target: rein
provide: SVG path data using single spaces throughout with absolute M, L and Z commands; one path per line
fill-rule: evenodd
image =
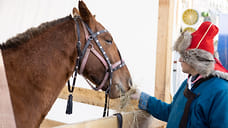
M 78 38 L 76 46 L 78 54 L 76 61 L 76 64 L 74 69 L 72 86 L 71 87 L 70 80 L 68 80 L 68 90 L 70 93 L 68 98 L 66 114 L 72 114 L 73 97 L 72 94 L 73 93 L 76 81 L 77 73 L 82 74 L 84 70 L 86 64 L 88 60 L 88 57 L 90 53 L 94 54 L 101 62 L 104 66 L 106 71 L 103 79 L 101 83 L 98 87 L 94 87 L 87 78 L 86 80 L 91 87 L 93 89 L 97 91 L 103 87 L 107 81 L 109 79 L 109 83 L 108 87 L 105 92 L 105 103 L 104 108 L 103 117 L 105 117 L 107 112 L 107 117 L 109 114 L 109 96 L 111 88 L 112 82 L 112 73 L 125 65 L 124 61 L 123 61 L 119 51 L 118 52 L 120 57 L 120 61 L 117 62 L 113 64 L 112 65 L 107 55 L 99 41 L 97 37 L 98 36 L 103 33 L 109 32 L 105 29 L 97 32 L 93 32 L 89 26 L 85 23 L 82 21 L 80 16 L 76 16 L 72 18 L 75 20 L 77 36 Z M 81 50 L 80 31 L 79 22 L 80 20 L 83 26 L 86 39 L 86 43 L 83 49 L 84 50 Z M 98 47 L 102 55 L 100 55 L 98 51 L 95 50 L 93 46 L 92 42 L 93 40 Z

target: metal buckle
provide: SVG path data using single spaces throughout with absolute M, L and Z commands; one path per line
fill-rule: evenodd
M 93 36 L 91 35 L 89 35 L 88 38 L 88 40 L 92 41 L 93 40 Z

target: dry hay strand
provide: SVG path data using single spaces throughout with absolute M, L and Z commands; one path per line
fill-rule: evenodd
M 120 97 L 120 105 L 119 110 L 122 111 L 128 111 L 126 109 L 130 108 L 130 111 L 135 109 L 135 108 L 131 106 L 134 106 L 131 101 L 132 101 L 131 96 L 132 94 L 136 93 L 136 87 L 132 87 L 130 90 Z
M 129 123 L 130 128 L 142 128 L 142 124 L 145 125 L 146 125 L 145 122 L 149 116 L 150 115 L 146 112 L 142 110 L 138 110 L 138 108 L 139 107 L 135 108 L 136 105 L 134 104 L 137 103 L 137 107 L 138 105 L 138 100 L 136 101 L 137 100 L 132 100 L 131 97 L 132 94 L 136 93 L 137 87 L 138 86 L 133 86 L 130 90 L 120 97 L 120 102 L 119 109 L 116 111 L 120 113 L 127 112 L 132 112 L 133 114 L 133 118 L 128 120 L 127 122 Z

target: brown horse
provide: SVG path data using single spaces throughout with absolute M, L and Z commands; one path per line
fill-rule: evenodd
M 99 32 L 105 30 L 105 29 L 100 23 L 96 21 L 94 17 L 83 2 L 79 0 L 79 12 L 75 11 L 75 15 L 80 18 L 76 18 L 69 16 L 53 21 L 41 24 L 39 27 L 29 29 L 25 32 L 14 37 L 8 40 L 0 46 L 2 50 L 5 68 L 12 102 L 15 115 L 16 124 L 18 128 L 37 128 L 40 124 L 50 109 L 62 89 L 69 78 L 73 73 L 78 55 L 78 50 L 76 47 L 79 37 L 81 42 L 81 49 L 84 48 L 87 41 L 86 34 L 85 25 L 88 25 L 92 32 Z M 88 54 L 88 59 L 85 65 L 82 75 L 98 87 L 103 81 L 107 70 L 104 65 L 109 63 L 103 64 L 101 60 L 93 54 Z M 131 78 L 128 70 L 126 66 L 124 66 L 112 73 L 112 85 L 110 89 L 110 98 L 115 98 L 119 97 L 120 93 L 129 90 L 131 83 Z M 106 31 L 100 33 L 95 37 L 102 47 L 111 64 L 113 64 L 121 60 L 122 61 L 117 48 L 110 33 Z M 94 40 L 87 39 L 91 41 L 89 48 L 93 47 L 100 55 L 104 55 Z M 107 79 L 101 90 L 107 90 L 109 83 L 109 79 Z M 80 37 L 77 33 L 77 30 L 80 30 Z M 75 20 L 77 20 L 78 26 L 75 21 Z

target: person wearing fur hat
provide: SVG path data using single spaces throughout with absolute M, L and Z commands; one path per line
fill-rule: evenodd
M 213 38 L 217 35 L 218 31 L 218 27 L 210 22 L 207 21 L 202 23 L 198 29 L 193 33 L 183 32 L 180 36 L 175 43 L 174 48 L 180 55 L 179 61 L 181 64 L 183 72 L 188 74 L 188 78 L 184 81 L 173 98 L 171 105 L 166 103 L 138 90 L 131 97 L 134 99 L 139 99 L 139 108 L 146 111 L 156 118 L 163 121 L 167 121 L 167 128 L 228 128 L 228 71 L 224 68 L 220 62 L 214 55 L 214 47 Z

